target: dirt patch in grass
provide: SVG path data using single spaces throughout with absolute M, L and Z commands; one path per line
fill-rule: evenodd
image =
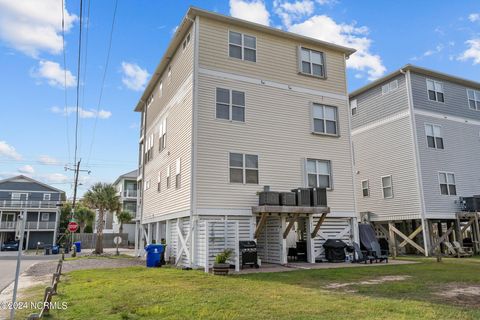
M 354 285 L 376 285 L 381 284 L 386 282 L 399 281 L 401 281 L 406 280 L 412 277 L 404 275 L 403 275 L 394 275 L 390 276 L 384 276 L 373 279 L 359 281 L 357 282 L 333 283 L 332 283 L 324 287 L 327 289 L 338 289 L 348 287 Z M 349 290 L 350 293 L 353 290 Z
M 442 287 L 438 290 L 441 292 L 436 292 L 435 294 L 443 299 L 444 301 L 458 305 L 469 307 L 480 308 L 480 285 L 453 284 L 451 284 Z

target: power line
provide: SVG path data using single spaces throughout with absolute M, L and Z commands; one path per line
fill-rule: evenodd
M 79 23 L 80 27 L 79 32 L 78 51 L 77 68 L 77 75 L 76 98 L 76 110 L 75 133 L 75 141 L 74 162 L 76 165 L 77 161 L 78 139 L 78 133 L 79 111 L 79 100 L 80 80 L 81 58 L 82 33 L 82 27 L 83 5 L 83 0 L 80 0 L 80 14 Z
M 86 79 L 87 75 L 88 55 L 89 34 L 90 18 L 90 5 L 91 1 L 89 0 L 88 0 L 86 22 L 84 22 L 85 28 L 85 45 L 84 43 L 85 50 L 84 55 L 83 72 L 82 91 L 82 95 L 81 102 L 84 107 L 85 105 L 85 95 Z M 81 137 L 84 127 L 81 122 L 80 124 L 79 131 Z M 79 153 L 83 152 L 82 151 L 82 140 L 80 140 L 79 143 Z
M 68 106 L 67 87 L 67 69 L 66 62 L 65 41 L 65 26 L 64 9 L 65 5 L 64 0 L 62 0 L 62 48 L 63 54 L 64 76 L 64 101 L 66 116 L 65 115 L 66 123 L 66 131 L 67 149 L 68 159 L 70 159 L 70 148 L 69 127 L 68 114 L 66 111 Z
M 102 100 L 105 81 L 108 69 L 110 57 L 111 48 L 112 44 L 113 34 L 116 18 L 117 8 L 118 4 L 118 0 L 115 0 L 115 2 L 112 21 L 109 39 L 109 43 L 107 53 L 105 66 L 101 84 L 99 98 L 96 112 L 94 125 L 91 142 L 89 152 L 87 159 L 87 167 L 89 164 L 90 158 L 92 151 L 95 138 L 97 124 L 98 120 L 98 116 Z

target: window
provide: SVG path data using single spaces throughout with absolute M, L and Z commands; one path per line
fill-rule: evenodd
M 393 188 L 392 177 L 391 175 L 389 176 L 385 176 L 381 178 L 382 180 L 383 198 L 393 198 Z
M 159 151 L 162 152 L 166 147 L 166 128 L 167 130 L 166 121 L 168 119 L 164 118 L 161 121 L 160 119 L 159 130 Z
M 229 57 L 236 58 L 247 61 L 256 62 L 256 37 L 236 32 L 230 31 L 229 34 Z
M 41 221 L 49 221 L 49 213 L 47 212 L 42 212 L 41 215 Z
M 161 176 L 161 171 L 158 172 L 157 183 L 157 192 L 161 192 L 161 180 L 162 174 Z
M 330 161 L 326 160 L 307 159 L 307 172 L 308 186 L 311 187 L 325 188 L 332 189 L 331 174 L 331 168 Z
M 350 104 L 351 110 L 351 114 L 353 115 L 357 114 L 357 100 L 355 99 L 351 101 Z
M 188 45 L 190 41 L 190 32 L 186 37 L 184 41 L 183 40 L 183 44 L 182 46 L 184 51 Z
M 147 101 L 147 108 L 151 108 L 150 107 L 154 100 L 154 98 L 153 94 L 151 95 L 150 96 Z
M 258 184 L 258 156 L 254 155 L 235 153 L 230 153 L 229 156 L 230 180 L 231 183 L 256 184 Z
M 363 197 L 369 197 L 370 195 L 369 184 L 369 180 L 363 180 L 362 182 L 361 180 L 362 193 Z
M 439 178 L 440 190 L 442 195 L 456 195 L 456 185 L 454 173 L 443 172 L 439 172 Z
M 440 102 L 444 102 L 444 96 L 443 83 L 436 81 L 428 79 L 427 80 L 427 88 L 429 100 L 434 101 Z
M 159 90 L 158 88 L 159 93 L 159 97 L 162 97 L 163 93 L 163 84 L 161 81 L 159 84 Z
M 425 124 L 425 130 L 427 138 L 427 144 L 429 148 L 444 149 L 443 139 L 442 136 L 441 131 L 441 127 L 438 125 L 429 124 Z
M 300 48 L 300 72 L 304 74 L 310 75 L 323 78 L 325 76 L 324 59 L 324 53 L 301 47 Z
M 313 131 L 316 133 L 335 135 L 337 135 L 337 108 L 335 107 L 321 105 L 317 104 L 313 104 Z
M 46 201 L 50 201 L 51 199 L 51 194 L 43 194 L 43 200 Z
M 223 119 L 232 121 L 236 121 L 245 122 L 245 93 L 239 91 L 220 88 L 216 88 L 216 119 Z
M 467 89 L 467 93 L 469 108 L 475 110 L 480 111 L 480 91 L 478 91 L 471 89 Z
M 169 65 L 168 70 L 167 76 L 168 84 L 171 82 L 171 78 L 172 74 L 171 66 L 170 67 Z
M 166 171 L 166 185 L 167 189 L 170 188 L 170 166 L 167 166 Z
M 21 195 L 23 194 L 20 193 L 12 193 L 11 195 L 11 199 L 14 200 L 19 200 L 21 199 Z
M 176 189 L 179 189 L 181 186 L 181 160 L 179 157 L 176 161 L 175 181 L 175 185 Z
M 152 133 L 147 139 L 146 143 L 145 154 L 145 163 L 149 162 L 153 157 L 154 138 L 154 134 Z
M 382 94 L 388 94 L 390 92 L 394 91 L 398 89 L 398 80 L 394 80 L 382 86 Z

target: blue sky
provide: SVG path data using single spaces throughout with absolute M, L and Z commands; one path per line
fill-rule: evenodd
M 80 194 L 95 181 L 113 182 L 117 176 L 136 168 L 137 162 L 139 130 L 138 125 L 139 115 L 132 111 L 138 100 L 145 85 L 164 52 L 177 26 L 190 5 L 250 20 L 344 45 L 355 47 L 358 51 L 348 62 L 348 89 L 353 90 L 408 63 L 416 64 L 480 82 L 480 1 L 370 1 L 314 0 L 286 1 L 278 0 L 184 1 L 122 0 L 118 2 L 110 56 L 100 105 L 99 100 L 105 66 L 115 0 L 91 1 L 88 25 L 88 46 L 86 42 L 87 28 L 83 29 L 83 47 L 80 80 L 80 117 L 78 154 L 82 159 L 82 168 L 91 170 L 91 175 L 81 174 Z M 79 23 L 79 1 L 66 1 L 65 16 L 65 44 L 67 79 L 67 104 L 65 104 L 65 78 L 61 37 L 61 0 L 30 0 L 18 1 L 0 0 L 0 81 L 2 89 L 0 103 L 0 178 L 23 173 L 51 184 L 70 193 L 74 174 L 64 171 L 65 164 L 73 165 L 74 130 L 76 93 Z M 84 0 L 84 8 L 88 9 L 88 0 Z

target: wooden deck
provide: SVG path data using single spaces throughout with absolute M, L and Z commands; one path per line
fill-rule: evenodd
M 267 205 L 263 206 L 252 206 L 252 214 L 273 213 L 279 213 L 302 214 L 317 214 L 330 213 L 330 207 L 313 207 L 307 206 L 309 207 L 303 206 L 272 206 Z

